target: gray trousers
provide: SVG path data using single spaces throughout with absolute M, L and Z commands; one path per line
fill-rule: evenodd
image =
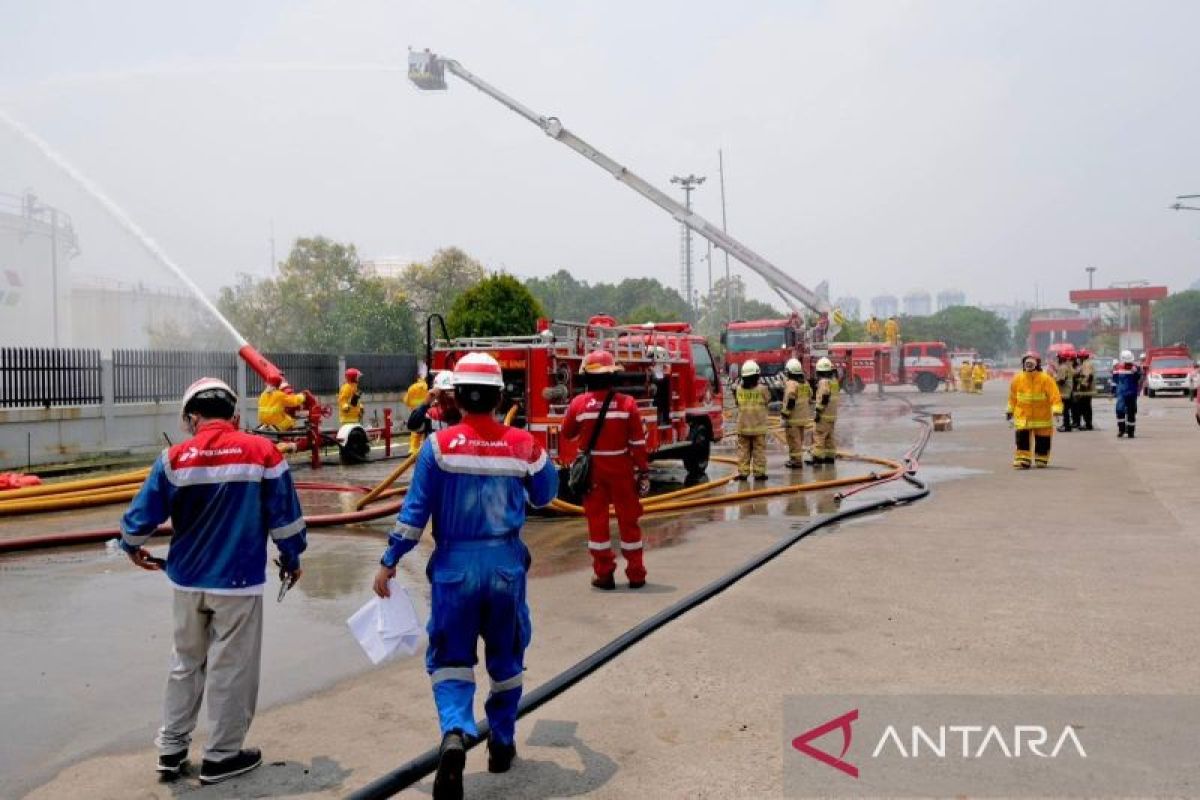
M 159 754 L 174 754 L 188 749 L 207 685 L 209 717 L 212 726 L 204 753 L 204 759 L 219 761 L 235 756 L 241 748 L 255 712 L 259 685 L 262 634 L 263 600 L 261 595 L 222 595 L 196 591 L 174 590 L 174 645 L 166 691 L 162 726 L 156 739 Z

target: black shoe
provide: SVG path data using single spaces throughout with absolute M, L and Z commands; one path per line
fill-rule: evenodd
M 489 736 L 487 747 L 488 751 L 488 772 L 493 773 L 503 773 L 509 770 L 516 755 L 516 749 L 515 744 L 502 744 Z
M 764 474 L 762 475 L 755 475 L 753 480 L 760 482 L 764 482 L 768 480 L 768 476 Z
M 801 461 L 787 460 L 784 465 L 786 468 L 793 469 L 801 469 L 804 465 L 802 459 Z
M 463 800 L 463 786 L 462 777 L 465 764 L 465 747 L 462 735 L 459 731 L 451 731 L 444 735 L 439 752 L 439 761 L 434 782 L 432 795 L 434 800 Z
M 241 749 L 238 754 L 225 760 L 217 761 L 203 760 L 199 777 L 200 783 L 206 785 L 219 783 L 237 776 L 250 772 L 262 764 L 262 756 L 260 750 L 256 748 Z
M 595 588 L 608 591 L 616 588 L 615 577 L 611 573 L 604 576 L 594 576 L 590 584 Z
M 645 578 L 637 581 L 631 580 L 629 582 L 629 588 L 635 590 L 643 588 L 646 584 Z
M 736 477 L 738 481 L 748 481 L 750 477 L 748 474 L 740 474 Z
M 182 774 L 187 763 L 187 751 L 186 750 L 173 754 L 159 756 L 156 769 L 162 780 L 167 781 L 173 780 L 177 778 Z
M 1135 433 L 1134 428 L 1131 427 L 1127 428 L 1127 437 L 1133 439 L 1131 438 L 1135 438 Z

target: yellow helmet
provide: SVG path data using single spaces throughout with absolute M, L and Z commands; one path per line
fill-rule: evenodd
M 741 376 L 743 378 L 760 375 L 761 371 L 756 361 L 752 360 L 748 360 L 741 366 Z
M 816 366 L 816 370 L 822 372 L 828 372 L 833 371 L 833 365 L 829 358 L 823 357 L 818 360 Z

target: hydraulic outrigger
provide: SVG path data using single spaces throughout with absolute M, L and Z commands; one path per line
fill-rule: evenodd
M 558 118 L 540 115 L 467 70 L 457 61 L 439 56 L 427 50 L 409 52 L 409 78 L 418 88 L 426 90 L 445 90 L 447 86 L 445 73 L 450 72 L 539 127 L 545 134 L 582 155 L 608 172 L 615 178 L 669 213 L 675 219 L 729 254 L 764 278 L 772 288 L 787 300 L 790 296 L 817 314 L 828 314 L 827 340 L 831 340 L 839 330 L 841 317 L 827 300 L 803 285 L 742 243 L 594 147 L 564 127 Z

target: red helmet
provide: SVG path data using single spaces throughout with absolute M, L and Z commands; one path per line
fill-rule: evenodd
M 1076 354 L 1078 358 L 1084 359 L 1088 358 L 1092 355 L 1089 350 L 1085 348 L 1079 350 Z
M 453 372 L 453 383 L 456 387 L 462 385 L 491 386 L 501 388 L 505 387 L 501 365 L 495 358 L 486 353 L 471 352 L 456 362 Z
M 581 373 L 590 374 L 609 374 L 619 372 L 621 367 L 616 361 L 612 353 L 605 350 L 593 350 L 584 357 L 581 367 Z
M 1075 351 L 1072 349 L 1061 349 L 1057 355 L 1060 360 L 1069 360 L 1075 357 Z
M 348 368 L 345 372 L 345 378 L 347 382 L 354 383 L 358 382 L 363 373 L 359 370 L 355 368 Z

